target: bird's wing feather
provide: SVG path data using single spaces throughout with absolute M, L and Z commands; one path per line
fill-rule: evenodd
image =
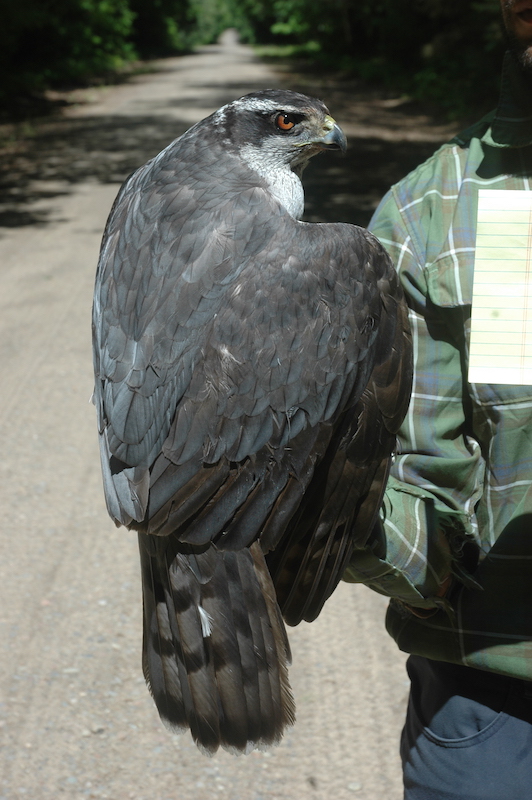
M 395 273 L 389 271 L 382 289 L 384 312 L 382 316 L 377 344 L 378 357 L 367 384 L 355 407 L 345 414 L 328 449 L 313 476 L 288 534 L 267 558 L 282 612 L 287 622 L 295 626 L 303 619 L 310 621 L 316 618 L 340 579 L 354 548 L 364 547 L 374 526 L 381 503 L 395 446 L 395 436 L 406 413 L 410 397 L 412 380 L 412 345 L 406 305 Z
M 99 266 L 94 316 L 97 381 L 96 389 L 109 508 L 117 520 L 151 532 L 169 533 L 190 521 L 182 505 L 178 515 L 172 497 L 192 480 L 202 485 L 203 513 L 209 513 L 204 480 L 196 474 L 221 460 L 234 466 L 225 482 L 211 481 L 220 514 L 223 494 L 227 521 L 253 491 L 263 520 L 297 468 L 287 445 L 308 429 L 320 424 L 332 425 L 341 409 L 361 392 L 371 369 L 376 332 L 367 322 L 379 319 L 381 302 L 373 274 L 368 282 L 368 246 L 364 233 L 349 225 L 308 225 L 294 221 L 245 170 L 222 183 L 198 179 L 202 169 L 186 170 L 193 158 L 208 158 L 205 174 L 217 169 L 216 153 L 197 148 L 193 138 L 186 145 L 195 152 L 163 154 L 133 176 L 119 195 L 106 229 Z M 202 542 L 221 533 L 215 527 L 203 529 Z M 157 480 L 145 477 L 157 460 Z M 154 500 L 146 493 L 146 480 L 153 484 Z M 259 534 L 256 526 L 247 534 L 248 543 Z M 127 494 L 132 474 L 134 497 Z M 179 164 L 171 172 L 168 161 Z M 241 534 L 234 539 L 242 546 Z

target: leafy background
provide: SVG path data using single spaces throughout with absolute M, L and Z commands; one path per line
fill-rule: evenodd
M 213 43 L 225 28 L 236 27 L 242 41 L 259 46 L 262 56 L 292 58 L 316 68 L 364 78 L 432 104 L 449 117 L 459 117 L 471 109 L 489 108 L 496 100 L 501 57 L 504 45 L 500 22 L 499 0 L 78 0 L 3 0 L 2 25 L 0 29 L 0 101 L 8 108 L 18 98 L 42 93 L 47 89 L 107 80 L 138 60 L 184 52 L 200 44 Z

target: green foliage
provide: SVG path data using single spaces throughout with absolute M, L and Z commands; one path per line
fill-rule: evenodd
M 500 0 L 471 0 L 465 3 L 461 0 L 416 0 L 429 22 L 429 36 L 420 49 L 419 67 L 410 80 L 410 89 L 413 96 L 431 100 L 454 116 L 465 115 L 471 106 L 485 108 L 493 105 L 497 98 L 502 58 L 505 44 L 500 19 Z
M 224 6 L 229 19 L 231 20 L 230 25 L 238 30 L 242 42 L 252 43 L 271 42 L 273 38 L 271 29 L 276 20 L 274 14 L 271 0 L 219 0 Z
M 448 113 L 459 114 L 472 104 L 487 105 L 495 98 L 502 51 L 499 0 L 297 0 L 7 0 L 4 4 L 0 40 L 0 99 L 21 92 L 38 91 L 50 86 L 87 80 L 116 70 L 129 60 L 175 53 L 215 40 L 226 27 L 236 27 L 243 41 L 279 46 L 282 55 L 302 57 L 319 67 L 362 76 L 435 103 Z
M 112 73 L 134 58 L 179 51 L 187 46 L 187 38 L 196 21 L 190 16 L 190 0 L 11 0 L 4 4 L 0 33 L 0 99 L 6 100 L 19 94 L 38 92 L 55 85 L 75 84 Z
M 232 9 L 229 0 L 189 0 L 189 19 L 194 22 L 190 32 L 189 42 L 193 45 L 200 44 L 207 44 L 215 42 L 223 31 L 229 27 L 235 27 L 233 19 Z M 241 24 L 245 24 L 243 18 L 239 20 Z
M 112 72 L 135 54 L 132 45 L 128 40 L 132 29 L 133 17 L 128 0 L 18 0 L 4 10 L 3 24 L 0 28 L 0 83 L 4 98 L 15 93 L 40 90 L 59 82 L 77 82 L 86 76 Z
M 496 96 L 503 45 L 500 22 L 500 0 L 330 0 L 319 2 L 312 0 L 272 0 L 269 17 L 261 0 L 232 0 L 247 13 L 248 24 L 254 25 L 254 35 L 246 34 L 251 41 L 279 43 L 283 41 L 295 48 L 300 55 L 311 53 L 315 64 L 372 79 L 409 93 L 416 97 L 432 101 L 449 114 L 460 114 L 473 103 L 480 106 L 492 104 Z M 269 31 L 265 27 L 265 20 L 269 20 Z
M 138 54 L 143 57 L 159 56 L 171 54 L 186 48 L 188 31 L 191 26 L 189 19 L 189 3 L 185 0 L 129 0 L 129 6 L 134 15 L 132 38 L 133 43 Z

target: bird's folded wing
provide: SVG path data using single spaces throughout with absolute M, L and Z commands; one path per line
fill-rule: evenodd
M 351 406 L 363 390 L 375 360 L 375 345 L 382 306 L 377 282 L 388 267 L 366 233 L 349 225 L 307 225 L 294 220 L 245 174 L 237 187 L 227 191 L 178 172 L 169 176 L 166 161 L 160 157 L 134 175 L 120 193 L 108 223 L 102 247 L 94 309 L 96 389 L 108 507 L 117 521 L 148 532 L 166 533 L 177 531 L 197 545 L 224 535 L 225 546 L 237 548 L 254 540 L 274 510 L 278 534 L 304 491 L 342 410 Z

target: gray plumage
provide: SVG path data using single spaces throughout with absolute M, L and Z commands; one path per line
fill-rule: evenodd
M 321 101 L 291 92 L 272 90 L 242 97 L 194 126 L 126 180 L 114 204 L 104 233 L 97 275 L 93 317 L 95 388 L 105 494 L 111 518 L 139 532 L 144 602 L 144 672 L 162 719 L 175 729 L 189 728 L 200 747 L 213 753 L 220 745 L 238 752 L 278 742 L 284 727 L 294 721 L 294 705 L 288 679 L 290 653 L 282 616 L 290 624 L 314 619 L 336 586 L 354 547 L 364 546 L 375 523 L 400 422 L 406 412 L 411 384 L 411 347 L 405 306 L 393 265 L 381 245 L 366 230 L 347 224 L 307 224 L 297 219 L 304 209 L 300 175 L 310 157 L 323 149 L 344 149 L 345 138 Z

